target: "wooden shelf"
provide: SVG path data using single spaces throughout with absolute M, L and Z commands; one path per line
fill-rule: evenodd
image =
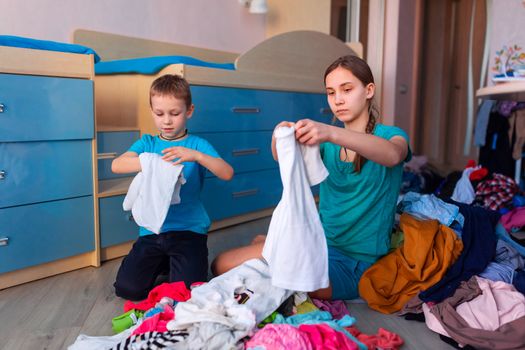
M 109 126 L 103 125 L 101 126 L 97 126 L 97 132 L 112 132 L 131 131 L 140 131 L 140 128 L 137 126 L 133 127 L 127 126 Z
M 476 95 L 477 97 L 485 99 L 501 100 L 514 101 L 525 101 L 525 81 L 521 81 L 517 82 L 510 82 L 500 83 L 496 85 L 492 86 L 485 87 L 477 90 Z
M 131 183 L 134 177 L 125 177 L 123 178 L 112 179 L 106 180 L 100 180 L 98 184 L 98 191 L 99 189 L 98 196 L 99 198 L 119 195 L 126 194 Z

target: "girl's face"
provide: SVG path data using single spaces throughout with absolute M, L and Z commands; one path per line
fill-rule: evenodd
M 186 101 L 167 95 L 153 95 L 151 98 L 151 109 L 152 115 L 155 125 L 163 137 L 171 139 L 181 136 L 185 133 L 187 119 L 191 118 L 194 108 L 192 104 L 188 109 L 185 102 Z
M 345 124 L 345 126 L 356 125 L 365 128 L 369 118 L 368 111 L 369 100 L 374 96 L 375 86 L 372 82 L 366 86 L 350 71 L 342 67 L 338 67 L 327 75 L 325 80 L 328 103 L 336 118 Z

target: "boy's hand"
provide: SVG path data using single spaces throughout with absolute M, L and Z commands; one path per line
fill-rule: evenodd
M 162 159 L 166 161 L 171 162 L 176 159 L 179 159 L 175 161 L 173 163 L 174 166 L 183 162 L 199 162 L 202 155 L 202 153 L 198 151 L 184 147 L 176 146 L 178 147 L 172 147 L 162 150 L 163 155 Z

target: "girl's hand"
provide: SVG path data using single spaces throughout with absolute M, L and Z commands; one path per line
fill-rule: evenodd
M 184 147 L 176 146 L 178 147 L 172 147 L 162 150 L 163 155 L 162 158 L 164 160 L 170 162 L 178 158 L 173 164 L 174 166 L 183 162 L 199 162 L 201 158 L 202 153 L 198 151 Z
M 317 122 L 307 119 L 303 119 L 295 123 L 295 134 L 296 138 L 300 143 L 308 145 L 314 145 L 329 141 L 330 137 L 330 126 L 326 124 Z
M 276 129 L 280 127 L 293 127 L 295 123 L 287 121 L 284 121 L 280 122 L 280 123 L 276 125 L 274 129 Z

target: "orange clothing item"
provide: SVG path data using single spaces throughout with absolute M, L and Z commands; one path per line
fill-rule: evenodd
M 359 283 L 359 295 L 368 302 L 369 307 L 383 313 L 391 313 L 399 311 L 412 297 L 441 280 L 447 270 L 459 256 L 463 248 L 463 243 L 452 229 L 440 223 L 436 220 L 419 220 L 403 212 L 400 221 L 400 226 L 404 236 L 404 244 L 391 253 L 382 258 L 364 272 Z

